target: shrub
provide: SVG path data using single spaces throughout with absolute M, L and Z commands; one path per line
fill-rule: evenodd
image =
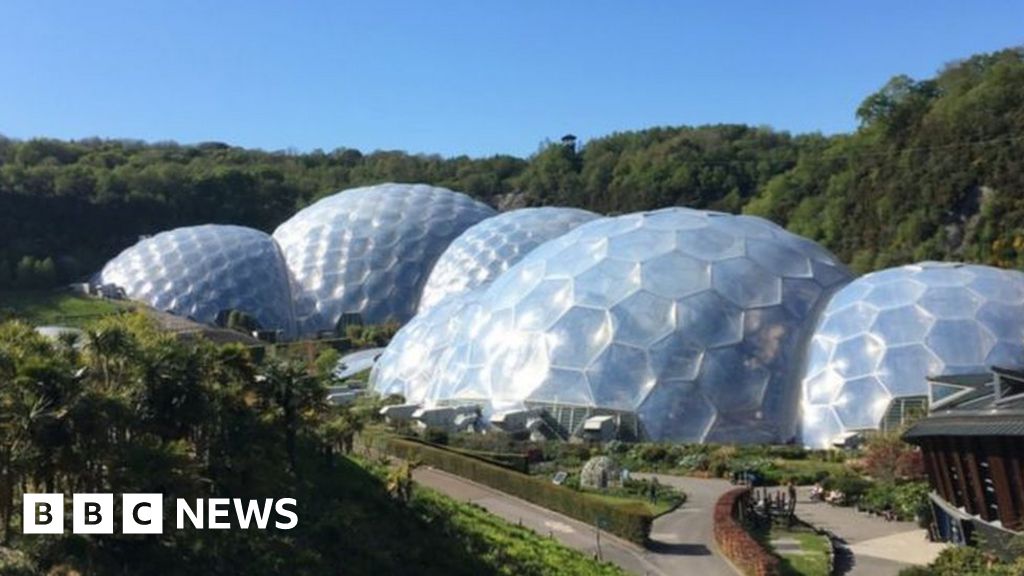
M 871 482 L 852 472 L 846 471 L 830 477 L 826 479 L 823 485 L 826 490 L 836 490 L 840 492 L 844 495 L 844 504 L 851 505 L 858 503 L 871 486 Z
M 723 554 L 745 574 L 760 576 L 773 576 L 780 573 L 780 560 L 763 547 L 744 527 L 737 518 L 741 506 L 749 494 L 749 488 L 737 488 L 722 495 L 715 506 L 713 518 L 713 528 L 716 543 Z
M 919 449 L 903 441 L 898 434 L 889 433 L 872 435 L 866 445 L 863 459 L 866 472 L 872 477 L 883 482 L 891 482 L 901 479 L 918 479 L 924 476 L 923 458 Z
M 449 442 L 449 436 L 446 430 L 439 428 L 430 427 L 425 430 L 424 435 L 424 439 L 425 441 L 433 444 L 446 446 Z
M 981 573 L 986 571 L 990 559 L 980 550 L 974 547 L 966 546 L 955 546 L 946 548 L 941 552 L 931 566 L 933 574 L 937 576 L 962 576 L 966 574 Z
M 708 469 L 714 477 L 724 477 L 731 468 L 738 451 L 735 446 L 725 445 L 717 448 L 710 454 L 708 464 Z
M 551 483 L 548 479 L 529 476 L 468 455 L 399 438 L 391 437 L 383 440 L 384 448 L 393 455 L 408 460 L 415 460 L 480 483 L 555 511 L 591 524 L 600 521 L 601 528 L 633 542 L 644 544 L 648 538 L 653 518 L 647 507 L 639 503 L 612 503 Z

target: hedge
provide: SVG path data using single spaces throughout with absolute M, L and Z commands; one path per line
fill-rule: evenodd
M 531 476 L 488 462 L 480 458 L 401 438 L 389 437 L 381 440 L 382 448 L 391 455 L 407 460 L 415 460 L 477 482 L 595 526 L 600 518 L 600 528 L 641 545 L 645 544 L 649 536 L 653 518 L 647 507 L 639 503 L 611 503 L 571 489 L 553 484 L 550 480 Z
M 743 504 L 749 495 L 749 488 L 736 488 L 722 495 L 716 504 L 713 515 L 715 540 L 720 550 L 740 571 L 750 576 L 778 576 L 780 572 L 780 560 L 767 550 L 755 539 L 749 533 L 738 518 L 741 512 Z
M 489 452 L 437 444 L 411 436 L 403 436 L 402 439 L 411 442 L 445 451 L 455 452 L 496 465 L 520 472 L 525 473 L 529 473 L 529 463 L 528 458 L 524 455 L 520 454 Z M 376 447 L 381 450 L 381 445 Z M 379 444 L 380 440 L 375 440 Z

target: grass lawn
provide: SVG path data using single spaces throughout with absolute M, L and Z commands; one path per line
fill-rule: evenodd
M 800 552 L 774 549 L 776 553 L 782 558 L 781 569 L 783 576 L 828 576 L 829 572 L 828 556 L 830 549 L 830 543 L 827 537 L 819 534 L 807 527 L 797 526 L 790 528 L 774 525 L 766 536 L 763 532 L 757 536 L 762 542 L 784 540 L 792 540 L 799 544 Z
M 111 314 L 130 307 L 128 302 L 123 303 L 74 294 L 64 290 L 41 290 L 39 291 L 0 291 L 0 318 L 10 315 L 34 325 L 60 325 L 76 327 L 82 327 L 103 316 Z
M 677 507 L 675 502 L 664 498 L 658 499 L 656 503 L 651 503 L 649 499 L 642 498 L 608 494 L 591 490 L 584 490 L 585 493 L 596 498 L 615 504 L 628 503 L 640 503 L 647 507 L 651 514 L 656 517 L 668 512 Z

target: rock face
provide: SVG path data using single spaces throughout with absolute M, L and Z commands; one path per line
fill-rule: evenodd
M 806 370 L 803 377 L 802 438 L 805 445 L 823 448 L 848 431 L 878 429 L 893 399 L 928 395 L 927 376 L 987 371 L 990 365 L 1019 363 L 1024 356 L 1024 273 L 992 267 L 951 263 L 925 262 L 918 264 L 883 270 L 860 277 L 835 294 L 821 316 L 809 347 Z
M 493 209 L 463 194 L 427 185 L 384 184 L 376 186 L 352 189 L 327 197 L 302 210 L 276 229 L 274 237 L 281 247 L 295 282 L 300 330 L 304 335 L 335 328 L 343 314 L 358 314 L 365 323 L 380 323 L 390 320 L 405 322 L 415 314 L 422 289 L 435 262 L 453 240 L 470 227 L 495 214 Z
M 123 289 L 127 297 L 146 303 L 153 308 L 206 323 L 215 323 L 225 313 L 232 310 L 243 312 L 258 322 L 261 328 L 281 330 L 288 336 L 295 330 L 287 268 L 280 251 L 270 236 L 257 230 L 238 226 L 205 225 L 174 229 L 142 240 L 107 263 L 100 273 L 99 283 L 116 285 Z
M 580 478 L 580 485 L 584 488 L 597 489 L 601 490 L 621 485 L 621 467 L 611 458 L 607 456 L 597 456 L 587 461 L 581 471 Z

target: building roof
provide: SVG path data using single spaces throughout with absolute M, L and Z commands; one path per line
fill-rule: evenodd
M 1024 394 L 1020 393 L 1024 386 L 1024 373 L 1021 369 L 994 366 L 990 373 L 940 376 L 930 379 L 932 403 L 932 411 L 929 416 L 915 423 L 904 435 L 905 439 L 912 442 L 916 439 L 939 436 L 1024 436 Z M 937 389 L 944 391 L 939 394 L 935 393 Z

